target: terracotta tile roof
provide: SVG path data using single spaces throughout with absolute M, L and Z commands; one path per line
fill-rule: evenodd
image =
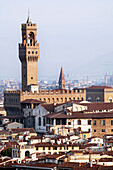
M 52 119 L 53 118 L 57 118 L 55 119 L 59 118 L 63 118 L 74 119 L 72 118 L 77 119 L 84 119 L 93 118 L 91 119 L 96 118 L 113 118 L 113 111 L 109 112 L 104 112 L 92 113 L 84 114 L 86 113 L 76 112 L 70 112 L 72 111 L 68 112 L 72 114 L 66 114 L 65 111 L 60 111 L 62 112 L 54 112 L 46 115 L 43 117 L 47 117 Z
M 11 132 L 10 131 L 2 130 L 0 131 L 0 135 L 6 135 L 4 134 L 8 135 L 11 135 Z
M 101 162 L 113 162 L 113 158 L 102 158 L 98 161 Z
M 42 139 L 42 137 L 40 136 L 30 136 L 32 137 L 28 139 Z
M 15 129 L 11 129 L 11 130 L 13 133 L 17 133 L 29 131 L 31 133 L 36 133 L 34 129 L 32 128 L 19 128 Z
M 23 119 L 25 117 L 23 116 L 1 116 L 0 119 L 11 118 L 9 119 L 13 118 L 16 119 L 20 118 Z
M 113 140 L 107 140 L 109 141 L 105 141 L 108 143 L 113 143 Z
M 60 167 L 72 168 L 76 166 L 79 166 L 79 163 L 70 162 L 66 162 L 60 165 L 57 166 Z
M 43 107 L 48 111 L 53 112 L 54 110 L 54 104 L 41 104 L 42 108 Z
M 20 103 L 29 103 L 38 104 L 45 103 L 45 102 L 35 99 L 28 99 L 24 100 Z
M 112 87 L 108 86 L 92 86 L 85 88 L 88 89 L 102 89 L 111 88 L 112 90 Z
M 5 143 L 6 147 L 12 147 L 12 145 L 18 145 L 19 147 L 19 144 L 15 141 L 9 141 L 11 142 L 7 142 Z
M 113 103 L 80 103 L 80 105 L 85 106 L 89 107 L 88 108 L 87 110 L 89 111 L 98 110 L 108 110 L 113 109 Z
M 46 158 L 52 159 L 56 159 L 63 156 L 63 154 L 51 154 L 53 155 L 49 154 L 51 155 L 46 155 Z
M 37 146 L 42 147 L 51 147 L 64 146 L 80 146 L 80 144 L 63 144 L 65 143 L 57 144 L 56 143 L 52 144 L 49 142 L 42 142 L 35 144 L 31 144 L 36 146 L 39 147 Z
M 34 163 L 31 162 L 25 165 L 28 166 L 33 166 L 38 167 L 42 167 L 47 168 L 45 167 L 49 168 L 53 168 L 56 167 L 56 164 L 52 163 L 39 163 L 35 162 L 37 163 L 33 162 Z

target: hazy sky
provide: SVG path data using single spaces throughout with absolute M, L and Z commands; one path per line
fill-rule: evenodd
M 113 50 L 113 0 L 3 0 L 5 1 L 0 0 L 0 78 L 11 78 L 20 79 L 21 76 L 20 69 L 21 66 L 18 57 L 18 45 L 21 41 L 21 23 L 26 23 L 28 13 L 28 9 L 30 9 L 30 15 L 32 23 L 37 23 L 38 27 L 38 33 L 37 37 L 40 44 L 40 58 L 38 64 L 38 79 L 44 79 L 48 78 L 53 79 L 58 79 L 60 67 L 63 66 L 65 74 L 72 74 L 76 78 L 78 67 L 82 70 L 82 66 L 100 56 L 111 53 Z M 84 75 L 84 69 L 83 72 Z

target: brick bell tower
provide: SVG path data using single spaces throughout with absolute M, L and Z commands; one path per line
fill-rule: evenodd
M 29 12 L 28 14 L 28 18 L 26 23 L 21 25 L 22 35 L 22 43 L 19 43 L 19 58 L 21 62 L 22 79 L 22 91 L 28 91 L 28 86 L 33 85 L 37 85 L 37 63 L 39 59 L 39 42 L 38 44 L 36 39 L 37 33 L 37 25 L 32 23 L 30 19 Z

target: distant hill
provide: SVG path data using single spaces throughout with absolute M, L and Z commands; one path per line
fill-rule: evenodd
M 91 61 L 86 62 L 86 64 L 82 65 L 81 66 L 76 68 L 76 70 L 75 70 L 77 74 L 85 74 L 83 75 L 87 74 L 91 74 L 89 75 L 94 74 L 101 75 L 105 74 L 104 75 L 107 73 L 113 73 L 113 52 L 111 52 L 111 53 L 97 57 Z

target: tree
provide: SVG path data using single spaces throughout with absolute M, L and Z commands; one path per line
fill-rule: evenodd
M 1 155 L 5 156 L 12 157 L 12 148 L 8 148 L 6 149 L 1 151 Z

